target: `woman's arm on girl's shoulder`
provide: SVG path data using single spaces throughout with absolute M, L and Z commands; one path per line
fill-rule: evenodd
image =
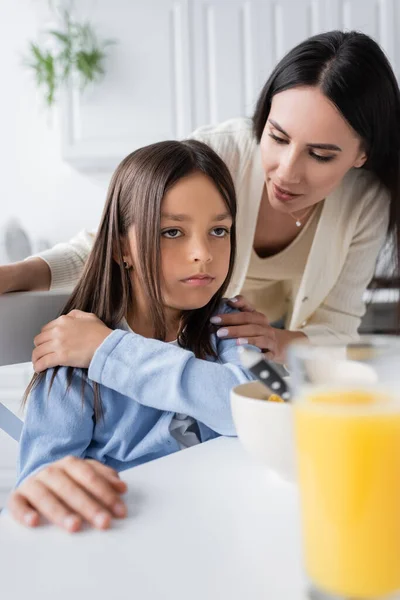
M 196 358 L 192 352 L 173 345 L 119 330 L 114 330 L 96 351 L 89 368 L 89 378 L 132 398 L 141 404 L 165 411 L 186 414 L 196 419 L 221 435 L 235 435 L 230 406 L 230 390 L 235 386 L 253 379 L 252 375 L 241 366 L 237 349 L 236 340 L 221 340 L 217 343 L 219 363 Z
M 51 275 L 50 284 L 50 289 L 57 289 L 74 287 L 80 276 L 84 265 L 92 248 L 96 232 L 83 230 L 68 242 L 58 244 L 48 250 L 36 255 L 47 263 Z
M 44 378 L 33 389 L 29 396 L 20 443 L 19 452 L 17 486 L 21 484 L 26 478 L 45 466 L 69 455 L 84 457 L 85 451 L 92 439 L 94 426 L 93 419 L 93 392 L 89 383 L 84 387 L 84 395 L 82 399 L 82 376 L 80 370 L 75 369 L 72 382 L 67 392 L 67 368 L 59 368 L 50 391 L 49 390 L 50 381 L 54 370 L 48 370 Z

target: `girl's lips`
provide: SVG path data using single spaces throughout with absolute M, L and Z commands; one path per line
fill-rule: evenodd
M 275 184 L 273 182 L 273 191 L 276 198 L 281 201 L 285 202 L 296 199 L 302 195 L 303 194 L 294 194 L 286 191 L 281 188 Z
M 190 277 L 181 281 L 184 282 L 182 283 L 192 286 L 196 287 L 199 286 L 206 286 L 210 284 L 214 281 L 215 278 L 210 276 L 205 276 L 207 277 Z

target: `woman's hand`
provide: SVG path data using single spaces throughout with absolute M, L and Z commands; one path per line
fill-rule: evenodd
M 32 360 L 34 369 L 37 373 L 56 366 L 66 366 L 82 368 L 88 368 L 96 350 L 112 331 L 99 319 L 93 314 L 78 310 L 74 310 L 52 321 L 43 327 L 40 334 L 34 338 L 35 349 L 32 354 Z
M 49 465 L 25 480 L 17 489 L 13 491 L 8 501 L 8 509 L 13 517 L 22 524 L 29 527 L 37 527 L 40 523 L 40 517 L 44 517 L 52 523 L 70 532 L 80 531 L 83 520 L 100 530 L 109 528 L 112 517 L 122 518 L 126 516 L 127 512 L 126 506 L 119 496 L 127 491 L 126 485 L 115 470 L 95 460 L 83 460 L 70 455 Z
M 0 265 L 0 294 L 3 294 L 8 292 L 12 290 L 12 271 L 9 266 L 10 265 Z
M 240 295 L 228 300 L 228 304 L 232 307 L 240 310 L 240 313 L 221 314 L 211 319 L 211 322 L 218 325 L 217 336 L 221 338 L 237 338 L 237 345 L 251 344 L 261 349 L 265 354 L 267 358 L 276 362 L 284 362 L 287 345 L 295 338 L 306 338 L 305 334 L 298 332 L 293 332 L 277 329 L 270 325 L 266 316 L 262 313 L 255 310 L 254 307 L 242 296 Z

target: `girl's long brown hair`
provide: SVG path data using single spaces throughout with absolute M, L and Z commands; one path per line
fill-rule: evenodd
M 147 146 L 132 153 L 121 162 L 112 176 L 99 228 L 81 277 L 61 314 L 65 315 L 75 309 L 93 313 L 109 327 L 115 329 L 132 307 L 134 291 L 128 271 L 124 268 L 122 238 L 126 237 L 129 229 L 134 223 L 137 246 L 137 255 L 141 260 L 135 267 L 142 290 L 148 301 L 156 339 L 165 340 L 166 326 L 161 287 L 162 277 L 160 265 L 160 226 L 162 201 L 167 191 L 182 178 L 194 172 L 201 172 L 210 178 L 223 198 L 233 221 L 230 237 L 231 247 L 228 274 L 222 286 L 204 307 L 183 312 L 178 335 L 178 342 L 181 347 L 191 350 L 199 358 L 215 356 L 210 337 L 210 318 L 219 305 L 231 279 L 236 251 L 236 196 L 233 182 L 227 167 L 220 157 L 206 144 L 193 140 L 180 141 L 164 141 Z M 95 419 L 101 417 L 101 404 L 98 384 L 93 383 Z M 45 378 L 45 372 L 34 375 L 24 395 L 23 406 L 32 389 Z M 74 368 L 67 367 L 67 391 L 72 381 Z M 82 391 L 87 381 L 87 370 L 84 369 L 82 381 Z M 58 371 L 60 367 L 56 367 L 52 374 L 49 391 Z

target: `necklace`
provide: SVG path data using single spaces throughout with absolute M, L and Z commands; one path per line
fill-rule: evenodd
M 297 217 L 296 217 L 290 213 L 288 213 L 295 222 L 296 226 L 300 228 L 304 222 L 304 218 L 311 214 L 311 213 L 315 207 L 313 205 L 309 210 L 307 209 L 305 214 L 299 218 Z

